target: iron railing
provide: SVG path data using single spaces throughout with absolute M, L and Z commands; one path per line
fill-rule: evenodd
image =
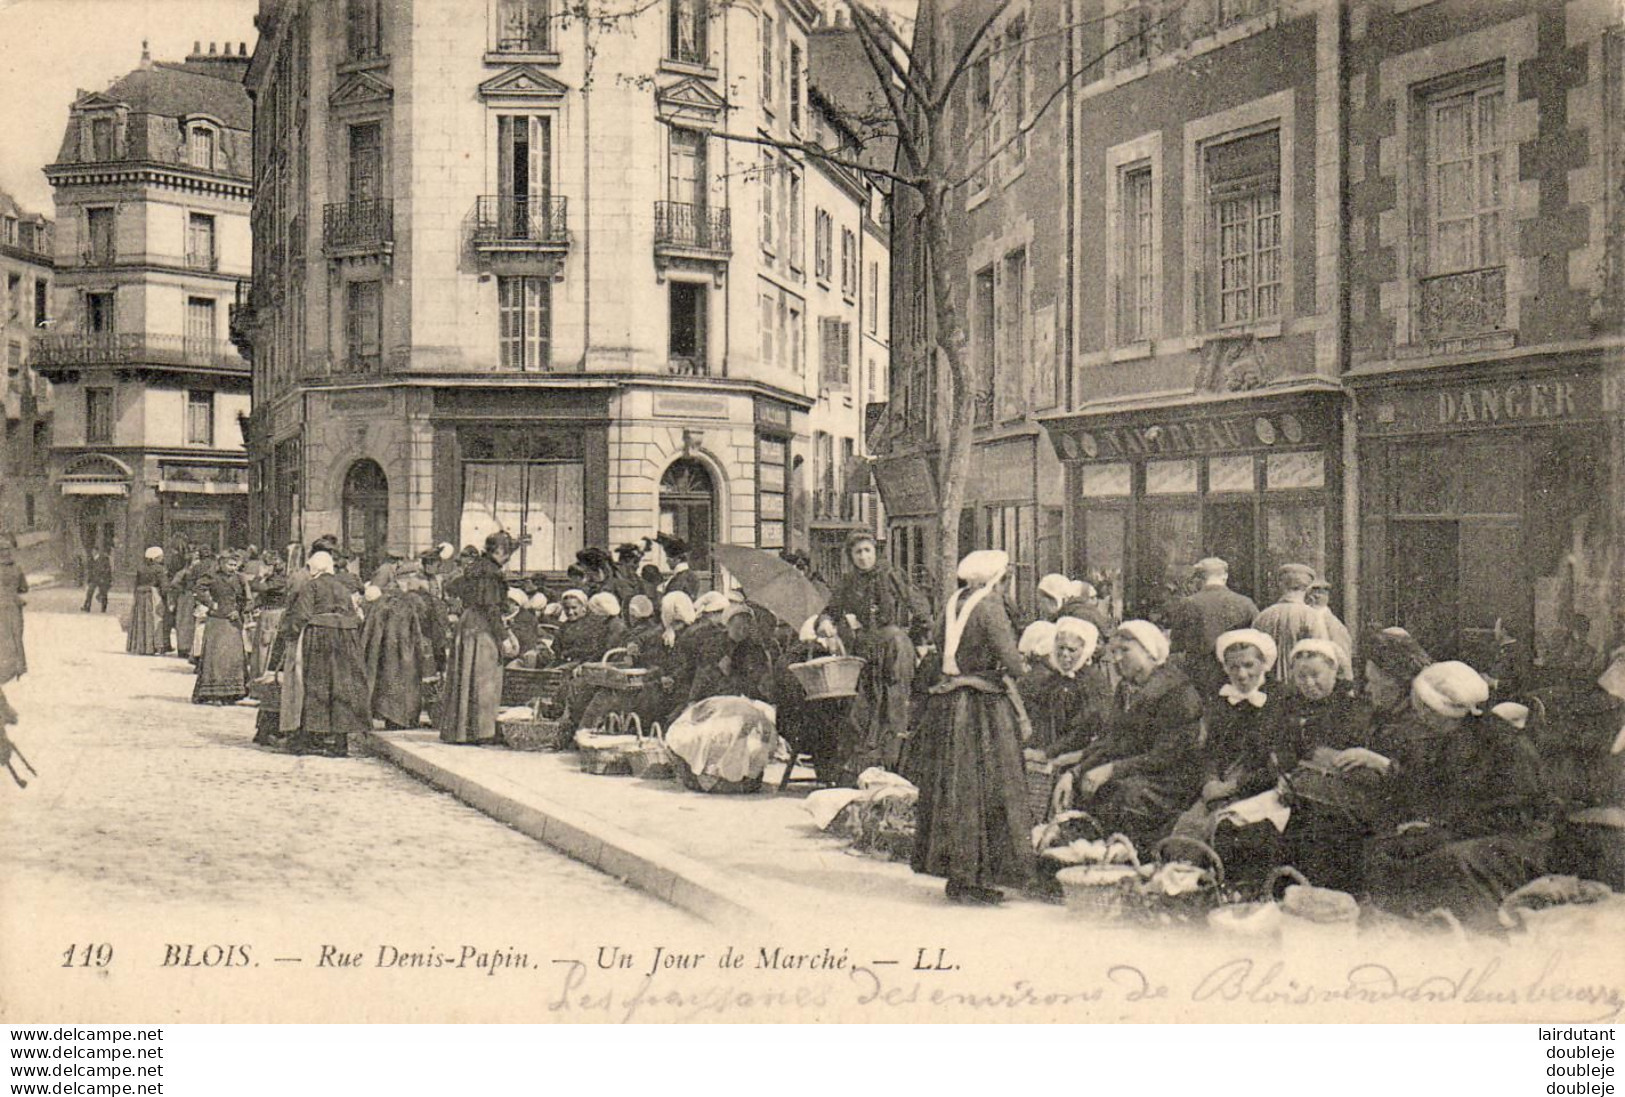
M 80 265 L 88 267 L 102 267 L 114 265 L 117 260 L 116 251 L 112 244 L 83 247 L 80 252 Z
M 728 209 L 688 203 L 661 201 L 655 203 L 655 246 L 706 251 L 721 254 L 731 254 L 731 223 Z
M 1503 330 L 1506 318 L 1505 267 L 1489 267 L 1419 279 L 1419 333 L 1424 341 L 1436 341 Z
M 567 221 L 567 199 L 561 196 L 541 197 L 519 197 L 500 195 L 486 195 L 478 198 L 473 215 L 472 241 L 476 247 L 563 245 L 568 244 Z
M 393 202 L 385 198 L 326 204 L 323 213 L 323 242 L 326 249 L 343 249 L 377 247 L 393 242 Z
M 218 270 L 219 262 L 218 255 L 212 251 L 189 250 L 185 258 L 185 264 L 188 269 L 213 272 Z
M 31 360 L 35 368 L 95 366 L 102 365 L 141 366 L 147 365 L 197 367 L 242 371 L 249 365 L 229 342 L 176 335 L 137 333 L 69 333 L 43 336 L 34 339 Z
M 708 364 L 701 358 L 684 355 L 673 355 L 668 360 L 668 373 L 673 376 L 688 377 L 704 377 L 709 376 Z

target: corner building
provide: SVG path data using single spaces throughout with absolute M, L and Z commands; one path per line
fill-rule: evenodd
M 250 435 L 262 538 L 278 544 L 333 532 L 367 564 L 443 541 L 474 545 L 499 527 L 530 538 L 509 566 L 528 573 L 563 571 L 584 545 L 612 545 L 663 529 L 701 546 L 714 542 L 787 547 L 799 512 L 795 458 L 810 459 L 808 413 L 819 401 L 821 378 L 804 252 L 812 217 L 801 158 L 722 137 L 726 133 L 810 140 L 805 57 L 815 11 L 796 0 L 747 5 L 668 0 L 604 22 L 567 16 L 546 0 L 261 0 L 259 42 L 247 80 L 255 102 L 255 277 L 241 333 L 253 346 L 256 411 Z

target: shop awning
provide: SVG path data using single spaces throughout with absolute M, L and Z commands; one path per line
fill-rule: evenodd
M 64 479 L 59 483 L 63 495 L 108 495 L 127 496 L 129 492 L 129 483 L 121 481 Z
M 220 494 L 248 494 L 248 485 L 244 483 L 205 481 L 160 480 L 159 491 L 166 493 L 181 493 L 215 495 Z

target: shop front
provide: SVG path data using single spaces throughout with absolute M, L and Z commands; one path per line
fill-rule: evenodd
M 248 486 L 246 465 L 240 462 L 212 463 L 159 460 L 158 497 L 163 517 L 162 544 L 169 545 L 184 543 L 217 552 L 227 548 L 244 548 L 248 539 Z
M 1460 659 L 1487 670 L 1498 649 L 1496 622 L 1543 666 L 1573 659 L 1576 651 L 1604 652 L 1613 623 L 1618 546 L 1617 471 L 1612 468 L 1604 375 L 1599 361 L 1497 363 L 1470 370 L 1350 379 L 1357 395 L 1363 602 L 1368 621 L 1405 627 L 1438 659 Z
M 1058 417 L 1044 421 L 1064 466 L 1070 572 L 1107 589 L 1125 616 L 1159 619 L 1169 603 L 1184 593 L 1193 563 L 1213 555 L 1229 561 L 1232 587 L 1265 606 L 1276 599 L 1274 572 L 1284 563 L 1305 563 L 1333 584 L 1335 609 L 1341 584 L 1341 392 L 1314 390 L 1291 395 L 1132 412 Z

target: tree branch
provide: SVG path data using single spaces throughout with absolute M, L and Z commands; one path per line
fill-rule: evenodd
M 926 182 L 925 177 L 904 175 L 893 170 L 872 166 L 857 160 L 834 153 L 822 146 L 803 141 L 791 141 L 756 135 L 717 132 L 709 135 L 720 140 L 761 146 L 787 151 L 799 152 L 811 158 L 866 175 L 887 179 L 899 184 L 917 189 Z
M 927 160 L 922 156 L 912 114 L 907 109 L 887 73 L 896 61 L 873 40 L 873 30 L 861 26 L 855 19 L 854 28 L 897 124 L 897 137 L 912 172 L 925 172 Z M 917 187 L 917 183 L 911 182 L 906 185 Z M 921 100 L 922 106 L 929 101 Z
M 945 106 L 954 88 L 972 63 L 982 40 L 988 33 L 1009 7 L 1010 0 L 1000 0 L 980 24 L 960 54 L 953 68 L 937 90 L 937 97 L 932 104 L 934 108 L 941 109 Z

